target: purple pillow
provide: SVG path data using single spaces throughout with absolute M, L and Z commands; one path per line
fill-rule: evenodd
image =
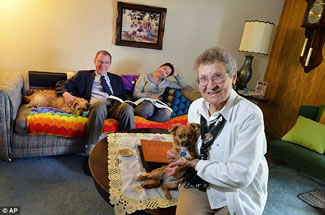
M 126 93 L 131 94 L 132 94 L 137 80 L 139 76 L 140 75 L 121 75 L 121 77 L 123 81 L 126 92 Z

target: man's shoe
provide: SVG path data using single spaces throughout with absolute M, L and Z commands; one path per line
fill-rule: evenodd
M 86 175 L 91 176 L 91 170 L 90 172 L 88 161 L 89 163 L 89 156 L 86 156 L 84 160 L 83 166 L 83 170 Z

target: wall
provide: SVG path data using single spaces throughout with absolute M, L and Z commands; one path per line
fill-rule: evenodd
M 93 58 L 97 50 L 106 49 L 110 51 L 113 56 L 111 71 L 120 74 L 138 74 L 151 72 L 164 62 L 172 62 L 176 69 L 190 86 L 196 87 L 193 65 L 195 59 L 204 49 L 217 46 L 227 49 L 237 58 L 239 67 L 241 66 L 245 57 L 238 51 L 245 20 L 259 19 L 273 22 L 277 25 L 281 12 L 284 0 L 199 0 L 130 0 L 126 2 L 162 7 L 166 7 L 167 11 L 163 50 L 158 50 L 118 46 L 114 46 L 117 0 L 57 0 L 53 1 L 35 0 L 0 0 L 0 72 L 19 72 L 31 70 L 56 71 L 73 71 L 83 69 L 93 69 Z M 257 80 L 262 80 L 268 61 L 267 57 L 255 57 L 253 64 L 253 76 L 249 86 L 254 89 Z
M 303 104 L 317 106 L 325 104 L 325 66 L 324 62 L 308 73 L 305 73 L 299 61 L 300 54 L 302 49 L 305 37 L 304 30 L 301 26 L 307 5 L 306 1 L 286 0 L 284 6 L 274 44 L 265 76 L 265 80 L 268 84 L 266 94 L 266 98 L 270 101 L 265 104 L 260 104 L 265 117 L 266 131 L 271 139 L 279 139 L 295 124 L 299 108 Z M 322 55 L 325 56 L 324 49 Z

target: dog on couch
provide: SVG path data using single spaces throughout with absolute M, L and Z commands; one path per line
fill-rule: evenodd
M 173 136 L 173 145 L 171 150 L 174 155 L 176 159 L 186 159 L 191 160 L 197 157 L 195 152 L 197 139 L 200 135 L 200 125 L 195 123 L 189 123 L 184 125 L 180 124 L 175 124 L 169 127 L 168 130 Z M 181 170 L 174 176 L 167 176 L 171 172 L 167 165 L 166 165 L 152 171 L 152 172 L 141 175 L 136 178 L 137 181 L 149 180 L 141 184 L 141 188 L 153 188 L 161 186 L 166 198 L 171 199 L 172 197 L 169 190 L 178 188 L 179 181 L 185 173 L 187 169 L 185 167 Z
M 52 107 L 71 114 L 82 116 L 84 112 L 88 112 L 90 105 L 87 100 L 77 97 L 74 101 L 70 108 L 65 102 L 64 98 L 61 96 L 56 96 L 55 92 L 39 91 L 36 92 L 29 96 L 24 96 L 24 101 L 29 102 L 26 106 L 26 108 L 37 107 Z

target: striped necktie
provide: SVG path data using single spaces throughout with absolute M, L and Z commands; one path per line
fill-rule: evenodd
M 106 81 L 104 76 L 101 76 L 100 79 L 101 86 L 102 86 L 104 90 L 108 95 L 112 95 L 112 93 Z

